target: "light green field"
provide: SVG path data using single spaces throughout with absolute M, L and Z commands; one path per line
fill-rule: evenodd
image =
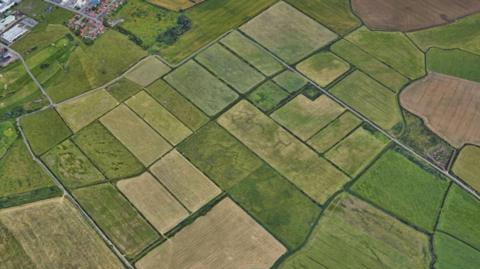
M 341 106 L 325 95 L 323 95 L 313 101 L 312 101 L 303 95 L 299 95 L 274 112 L 271 117 L 276 121 L 296 135 L 305 142 L 316 133 L 336 118 L 346 110 Z
M 128 106 L 163 137 L 173 145 L 176 145 L 192 133 L 193 132 L 154 99 L 144 91 L 141 92 L 132 97 L 125 102 Z
M 290 70 L 286 70 L 274 77 L 273 79 L 276 83 L 282 87 L 290 93 L 293 93 L 299 90 L 307 84 L 307 80 L 304 79 L 304 78 Z
M 452 185 L 449 191 L 442 210 L 437 230 L 444 231 L 469 244 L 476 249 L 480 249 L 480 231 L 478 228 L 478 224 L 480 220 L 480 202 L 474 197 L 456 185 Z
M 117 100 L 113 97 L 105 90 L 101 89 L 89 93 L 78 98 L 72 99 L 62 103 L 57 106 L 57 110 L 70 128 L 75 132 L 77 132 L 94 121 L 101 116 L 112 109 L 118 104 Z
M 222 110 L 236 99 L 238 98 L 238 94 L 236 93 L 223 83 L 198 64 L 191 60 L 175 70 L 165 77 L 165 80 L 192 102 L 205 112 L 208 116 L 213 116 Z
M 82 130 L 73 136 L 73 140 L 75 143 L 106 177 L 110 179 L 115 179 L 124 178 L 138 174 L 144 169 L 143 165 L 100 123 L 95 122 Z
M 349 175 L 353 177 L 357 175 L 369 165 L 385 147 L 390 141 L 380 133 L 373 133 L 370 131 L 363 128 L 357 128 L 356 130 L 337 144 L 327 152 L 325 153 L 325 157 L 334 163 Z
M 221 79 L 230 85 L 240 93 L 245 93 L 265 79 L 264 76 L 232 53 L 219 44 L 215 44 L 210 47 L 198 55 L 197 55 L 195 59 Z
M 306 193 L 313 199 L 320 203 L 324 202 L 348 180 L 347 176 L 338 171 L 335 167 L 319 156 L 299 140 L 285 130 L 279 125 L 252 105 L 246 101 L 242 101 L 221 116 L 217 121 L 238 139 L 293 183 Z
M 396 95 L 388 89 L 366 75 L 359 71 L 355 71 L 337 84 L 330 90 L 332 94 L 339 98 L 374 122 L 376 124 L 386 130 L 390 130 L 391 129 L 402 120 L 399 106 L 397 100 Z
M 160 103 L 164 107 L 168 110 L 188 127 L 192 130 L 196 130 L 208 122 L 208 118 L 205 114 L 186 99 L 171 87 L 163 80 L 158 80 L 145 89 L 146 91 Z
M 71 140 L 66 140 L 52 149 L 41 157 L 42 161 L 44 162 L 60 181 L 70 188 L 74 188 L 104 180 L 104 176 L 100 172 L 92 163 L 78 148 Z
M 435 254 L 437 258 L 435 262 L 435 268 L 440 269 L 460 268 L 465 269 L 473 269 L 477 268 L 480 263 L 480 252 L 477 250 L 463 243 L 448 235 L 441 232 L 436 232 L 434 236 L 433 242 L 433 246 Z
M 331 51 L 348 61 L 366 74 L 368 74 L 378 81 L 397 93 L 408 81 L 408 79 L 390 67 L 386 65 L 364 51 L 354 44 L 344 39 L 343 39 L 331 45 Z
M 370 31 L 365 26 L 344 37 L 349 41 L 353 43 L 374 57 L 390 66 L 403 75 L 410 79 L 416 79 L 425 75 L 425 69 L 424 54 L 402 33 Z
M 2 262 L 2 267 L 6 269 L 29 268 L 35 268 L 35 265 L 30 257 L 26 253 L 21 244 L 17 241 L 12 233 L 0 222 L 0 245 L 3 247 L 0 247 L 0 259 Z
M 349 32 L 361 24 L 360 20 L 354 15 L 351 9 L 350 1 L 346 0 L 287 0 L 287 2 L 326 26 L 341 35 L 343 35 Z
M 38 155 L 42 154 L 71 135 L 71 131 L 63 121 L 62 119 L 54 109 L 50 108 L 27 116 L 21 119 L 21 126 L 30 145 L 34 153 Z
M 171 145 L 162 137 L 130 109 L 126 106 L 122 104 L 104 116 L 100 119 L 101 123 L 128 149 L 146 166 L 151 164 L 171 149 Z
M 241 27 L 241 31 L 245 33 L 289 64 L 294 64 L 314 51 L 326 45 L 336 39 L 337 35 L 315 21 L 284 2 L 279 2 L 274 5 Z
M 194 1 L 186 0 L 148 0 L 149 3 L 163 7 L 167 9 L 178 11 L 181 11 L 189 8 L 198 3 L 202 2 L 203 0 Z
M 10 147 L 15 141 L 18 136 L 18 134 L 15 126 L 12 122 L 8 121 L 4 121 L 6 122 L 0 122 L 0 159 L 2 158 Z
M 122 102 L 142 90 L 142 86 L 139 85 L 125 78 L 122 78 L 106 88 L 106 89 L 118 102 Z
M 446 50 L 435 48 L 430 48 L 427 53 L 427 66 L 428 70 L 473 81 L 480 82 L 480 55 L 475 54 L 467 52 L 462 50 L 456 49 L 450 49 Z
M 392 213 L 404 220 L 428 231 L 433 231 L 436 220 L 449 183 L 444 179 L 427 171 L 398 152 L 391 150 L 382 155 L 357 181 L 353 186 L 352 190 L 359 195 Z
M 126 78 L 142 86 L 146 86 L 150 84 L 159 78 L 167 73 L 172 69 L 162 62 L 155 56 L 150 56 L 142 61 L 134 68 L 124 75 Z
M 155 231 L 116 189 L 108 183 L 79 189 L 72 192 L 82 206 L 111 240 L 120 248 L 122 252 L 131 257 L 138 253 L 155 240 L 159 238 Z
M 329 52 L 321 52 L 316 54 L 297 64 L 296 68 L 307 77 L 313 81 L 321 87 L 325 87 L 347 71 L 348 71 L 350 67 L 349 64 L 337 56 Z
M 347 111 L 309 139 L 307 143 L 320 153 L 324 152 L 341 140 L 358 126 L 360 125 L 362 121 L 350 112 Z
M 480 192 L 480 166 L 478 165 L 478 161 L 480 158 L 480 147 L 475 146 L 471 145 L 466 145 L 460 152 L 460 153 L 456 159 L 454 164 L 452 168 L 452 171 L 469 185 L 473 187 L 476 190 Z
M 238 31 L 233 31 L 221 40 L 222 45 L 223 44 L 233 51 L 264 74 L 264 75 L 269 76 L 273 75 L 283 69 L 283 65 L 270 55 L 269 55 L 267 51 L 246 37 Z
M 269 80 L 264 83 L 252 91 L 247 97 L 252 103 L 264 112 L 268 112 L 275 108 L 279 103 L 288 97 L 289 93 L 282 89 L 281 87 Z

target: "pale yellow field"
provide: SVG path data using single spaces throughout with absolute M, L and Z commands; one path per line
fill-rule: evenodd
M 100 119 L 101 123 L 141 161 L 145 165 L 150 165 L 168 151 L 172 148 L 165 139 L 164 139 L 147 124 L 126 106 L 122 104 L 104 116 Z
M 156 56 L 151 56 L 140 62 L 136 67 L 135 67 L 125 75 L 126 78 L 142 86 L 146 86 L 150 84 L 171 70 L 168 66 L 159 60 Z
M 221 193 L 220 189 L 177 151 L 173 150 L 153 165 L 150 169 L 153 174 L 191 211 L 193 212 L 197 210 L 216 196 Z
M 74 132 L 78 131 L 100 117 L 105 113 L 114 108 L 118 104 L 117 100 L 104 89 L 99 89 L 78 98 L 73 99 L 58 105 L 57 110 L 67 124 Z
M 188 216 L 188 211 L 147 171 L 140 176 L 128 179 L 122 180 L 117 183 L 117 187 L 159 232 L 165 233 L 171 229 Z
M 64 198 L 55 198 L 8 209 L 0 211 L 0 220 L 22 246 L 25 252 L 39 269 L 66 268 L 96 268 L 103 269 L 124 268 L 116 256 L 110 251 L 106 245 L 94 231 L 82 218 L 78 212 L 68 200 Z
M 170 239 L 149 253 L 135 264 L 138 269 L 156 269 L 229 268 L 244 268 L 257 269 L 270 268 L 273 264 L 287 249 L 282 245 L 230 199 L 226 198 L 213 207 L 205 216 L 201 216 L 193 223 L 183 229 Z
M 204 1 L 205 0 L 146 0 L 149 2 L 155 5 L 156 5 L 172 10 L 178 11 L 184 9 L 186 9 L 192 7 L 192 6 Z

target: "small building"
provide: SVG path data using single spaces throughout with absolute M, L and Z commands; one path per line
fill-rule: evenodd
M 0 0 L 0 13 L 3 13 L 7 11 L 16 4 L 16 1 L 14 0 Z
M 20 24 L 17 24 L 2 34 L 0 37 L 2 40 L 9 44 L 13 43 L 15 41 L 21 37 L 29 31 L 27 28 Z
M 15 23 L 16 17 L 14 15 L 10 15 L 0 20 L 0 32 L 2 32 L 8 28 L 14 21 Z

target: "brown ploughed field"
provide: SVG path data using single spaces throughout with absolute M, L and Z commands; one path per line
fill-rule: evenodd
M 431 73 L 426 78 L 414 83 L 402 92 L 400 96 L 400 101 L 403 107 L 424 119 L 427 126 L 455 147 L 460 147 L 466 143 L 470 143 L 480 145 L 480 83 L 473 82 L 445 75 L 435 73 Z
M 480 1 L 476 0 L 382 0 L 352 0 L 352 7 L 354 11 L 370 29 L 377 30 L 404 31 L 404 32 L 427 28 L 451 22 L 457 19 L 480 11 Z

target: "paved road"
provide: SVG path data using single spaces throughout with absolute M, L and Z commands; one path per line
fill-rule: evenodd
M 68 7 L 64 6 L 52 1 L 48 0 L 43 0 L 43 1 L 59 7 L 67 10 L 82 16 L 92 20 L 98 23 L 102 24 L 103 22 L 96 17 L 91 16 L 87 14 L 73 8 Z

